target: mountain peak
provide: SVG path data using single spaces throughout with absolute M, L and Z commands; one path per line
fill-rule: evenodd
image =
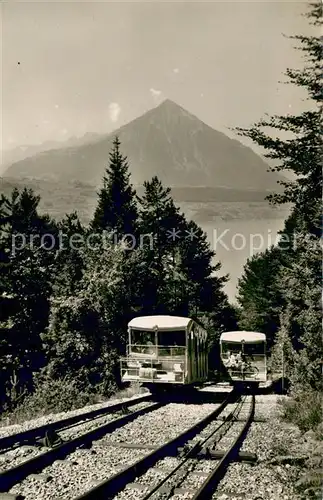
M 178 104 L 173 101 L 169 99 L 166 99 L 160 103 L 155 109 L 160 109 L 180 113 L 190 114 L 190 113 Z
M 81 143 L 46 152 L 12 164 L 6 172 L 6 176 L 49 177 L 59 180 L 77 180 L 97 185 L 101 182 L 115 136 L 118 135 L 121 143 L 121 151 L 129 160 L 131 180 L 134 185 L 141 185 L 155 174 L 166 185 L 172 187 L 190 186 L 227 187 L 238 189 L 251 189 L 263 190 L 277 188 L 277 180 L 283 179 L 276 174 L 267 173 L 268 165 L 249 148 L 219 132 L 204 123 L 195 116 L 170 99 L 166 99 L 156 107 L 106 136 L 98 137 L 85 137 Z
M 180 108 L 180 106 L 176 103 L 170 99 L 168 98 L 166 99 L 160 103 L 157 107 L 175 107 Z

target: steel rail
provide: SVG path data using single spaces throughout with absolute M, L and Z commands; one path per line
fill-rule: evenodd
M 196 443 L 191 450 L 186 453 L 183 459 L 165 478 L 161 479 L 159 483 L 140 500 L 148 500 L 153 495 L 182 468 L 189 459 L 194 457 L 217 432 L 228 423 L 231 423 L 236 414 L 240 408 L 241 403 L 240 398 L 237 401 L 237 405 L 235 409 L 224 419 L 222 423 L 218 425 L 216 429 L 212 431 L 209 435 Z M 169 488 L 171 494 L 175 487 L 173 486 Z M 180 482 L 182 482 L 184 478 L 180 478 Z
M 190 428 L 152 452 L 139 460 L 134 464 L 126 468 L 93 488 L 82 495 L 73 500 L 109 500 L 123 490 L 126 485 L 140 475 L 144 474 L 147 470 L 155 465 L 157 461 L 169 456 L 176 455 L 178 447 L 183 446 L 186 442 L 194 437 L 223 411 L 226 406 L 232 402 L 232 397 L 235 397 L 235 393 L 233 390 L 216 410 Z
M 192 498 L 192 500 L 210 500 L 216 488 L 224 476 L 229 465 L 238 457 L 240 448 L 246 436 L 253 419 L 255 410 L 255 397 L 253 394 L 249 413 L 244 426 L 236 439 L 220 461 L 215 469 L 210 474 L 202 485 Z
M 31 459 L 23 462 L 17 466 L 0 473 L 0 492 L 7 492 L 12 486 L 26 478 L 29 475 L 40 471 L 58 459 L 62 459 L 79 447 L 89 446 L 95 440 L 99 439 L 108 433 L 130 422 L 136 418 L 164 406 L 168 403 L 158 402 L 129 414 L 113 420 L 95 429 L 89 431 L 54 448 Z
M 153 397 L 149 394 L 129 401 L 119 403 L 94 410 L 89 411 L 54 422 L 45 424 L 41 426 L 14 434 L 0 438 L 0 450 L 11 448 L 16 444 L 22 444 L 44 437 L 47 431 L 48 432 L 67 429 L 78 423 L 80 423 L 84 420 L 93 419 L 93 420 L 97 417 L 107 414 L 117 412 L 124 408 L 128 408 L 137 404 L 150 401 Z

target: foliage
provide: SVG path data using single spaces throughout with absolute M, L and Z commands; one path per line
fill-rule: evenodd
M 272 249 L 256 257 L 246 265 L 245 274 L 240 283 L 240 303 L 243 307 L 241 324 L 258 325 L 265 318 L 273 324 L 272 332 L 277 332 L 275 348 L 273 354 L 273 363 L 277 363 L 279 348 L 283 345 L 288 363 L 287 368 L 294 386 L 310 392 L 322 391 L 322 363 L 323 355 L 321 329 L 321 288 L 322 280 L 320 239 L 322 228 L 321 200 L 322 188 L 322 143 L 321 128 L 322 96 L 322 46 L 319 36 L 300 36 L 290 37 L 300 42 L 300 48 L 305 54 L 305 63 L 302 70 L 287 69 L 287 75 L 291 83 L 303 88 L 307 93 L 310 107 L 298 116 L 290 115 L 275 116 L 261 121 L 249 129 L 238 129 L 238 133 L 251 139 L 267 151 L 266 156 L 279 162 L 274 169 L 281 172 L 288 171 L 295 174 L 296 180 L 283 182 L 285 193 L 271 196 L 270 200 L 277 204 L 292 202 L 293 209 L 281 234 L 287 244 L 287 248 Z M 322 26 L 322 4 L 316 1 L 306 15 L 315 26 Z M 280 136 L 274 137 L 265 131 L 269 128 Z
M 242 277 L 238 280 L 238 291 L 237 300 L 241 308 L 239 322 L 240 329 L 263 332 L 267 335 L 268 347 L 272 346 L 275 334 L 278 331 L 280 315 L 283 307 L 283 295 L 278 285 L 282 262 L 282 253 L 279 248 L 272 247 L 263 252 L 254 256 L 247 260 Z
M 110 163 L 103 178 L 103 186 L 99 194 L 97 207 L 90 225 L 90 229 L 98 231 L 115 231 L 116 235 L 127 235 L 125 234 L 135 235 L 135 224 L 137 217 L 137 213 L 135 199 L 135 192 L 130 183 L 130 176 L 128 169 L 127 158 L 120 153 L 120 143 L 117 136 L 113 143 L 113 149 L 110 155 Z
M 301 384 L 305 387 L 310 387 L 316 390 L 322 390 L 322 379 L 321 375 L 323 355 L 322 336 L 322 325 L 321 321 L 322 313 L 322 282 L 321 273 L 322 257 L 319 242 L 313 235 L 304 235 L 299 241 L 297 252 L 297 257 L 289 268 L 285 267 L 281 285 L 286 303 L 283 315 L 287 332 L 296 352 L 293 374 L 294 383 Z
M 151 181 L 146 181 L 144 184 L 145 191 L 142 197 L 138 197 L 139 207 L 139 216 L 138 223 L 140 236 L 141 262 L 140 270 L 141 288 L 144 298 L 142 305 L 142 313 L 146 312 L 147 314 L 160 313 L 164 313 L 169 310 L 170 302 L 170 295 L 174 289 L 170 282 L 175 279 L 177 236 L 172 237 L 173 231 L 177 231 L 181 223 L 182 218 L 170 195 L 170 188 L 164 188 L 158 178 L 154 176 Z
M 283 418 L 296 424 L 301 430 L 305 432 L 309 430 L 318 430 L 320 425 L 322 422 L 322 394 L 318 391 L 309 391 L 306 389 L 299 388 L 290 395 L 293 397 L 280 401 L 280 405 L 282 410 L 282 414 Z
M 296 181 L 281 181 L 285 188 L 284 193 L 272 195 L 268 198 L 274 203 L 293 203 L 296 209 L 303 213 L 304 221 L 309 231 L 315 231 L 312 225 L 313 214 L 315 210 L 315 204 L 317 200 L 321 200 L 322 184 L 322 159 L 321 152 L 322 146 L 321 123 L 322 79 L 322 46 L 320 36 L 308 36 L 298 35 L 290 37 L 300 43 L 298 50 L 303 51 L 305 59 L 304 67 L 300 70 L 287 69 L 286 74 L 290 83 L 302 88 L 306 91 L 311 102 L 308 109 L 297 116 L 288 114 L 270 117 L 257 123 L 249 129 L 237 128 L 238 133 L 249 138 L 267 151 L 266 157 L 277 161 L 277 165 L 271 169 L 281 172 L 287 171 L 295 173 Z M 307 16 L 316 26 L 321 26 L 323 18 L 316 14 L 323 8 L 319 2 L 315 2 Z M 287 138 L 273 137 L 265 132 L 267 128 L 279 133 L 288 133 Z
M 60 288 L 66 291 L 68 290 L 72 293 L 76 289 L 79 282 L 82 277 L 83 269 L 83 263 L 81 250 L 84 246 L 86 242 L 87 232 L 79 220 L 77 213 L 75 211 L 74 213 L 67 215 L 58 223 L 59 237 L 58 236 L 59 241 L 57 251 L 55 257 L 55 274 L 53 287 L 55 291 Z
M 43 337 L 48 355 L 47 373 L 52 377 L 68 374 L 78 379 L 83 384 L 84 388 L 98 384 L 109 384 L 114 378 L 114 371 L 120 344 L 124 342 L 125 338 L 120 336 L 121 332 L 116 321 L 120 314 L 118 299 L 122 297 L 123 283 L 128 280 L 123 270 L 124 256 L 124 251 L 120 246 L 104 248 L 101 239 L 97 237 L 96 245 L 82 250 L 82 257 L 84 265 L 82 278 L 73 292 L 66 290 L 53 296 L 51 303 L 51 313 L 49 326 Z
M 14 189 L 10 199 L 2 197 L 0 209 L 1 213 L 0 241 L 1 261 L 0 330 L 1 334 L 0 341 L 1 352 L 0 365 L 0 385 L 1 389 L 0 406 L 13 403 L 19 400 L 26 391 L 32 390 L 32 374 L 43 366 L 44 358 L 40 335 L 48 323 L 49 305 L 54 258 L 54 252 L 51 248 L 55 246 L 56 226 L 47 216 L 39 216 L 37 210 L 39 198 L 35 196 L 31 190 L 25 189 L 21 192 Z
M 101 401 L 101 397 L 97 388 L 96 392 L 85 391 L 80 388 L 76 380 L 66 377 L 57 379 L 41 375 L 35 378 L 35 387 L 33 393 L 28 394 L 25 398 L 12 412 L 3 414 L 2 419 L 3 421 L 7 420 L 7 424 L 13 424 L 22 422 L 26 420 L 34 419 L 50 413 L 56 413 L 65 412 L 74 409 L 80 408 L 90 404 L 95 404 Z M 112 384 L 111 391 L 115 389 Z

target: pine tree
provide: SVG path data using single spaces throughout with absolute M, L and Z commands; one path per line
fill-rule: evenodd
M 0 247 L 1 251 L 0 310 L 1 365 L 0 374 L 1 391 L 0 404 L 15 404 L 20 397 L 27 391 L 31 391 L 33 386 L 33 373 L 38 370 L 44 364 L 44 356 L 40 335 L 48 323 L 49 307 L 49 299 L 51 292 L 51 284 L 54 268 L 54 259 L 57 233 L 55 225 L 47 216 L 39 216 L 37 210 L 39 199 L 31 190 L 24 189 L 21 193 L 16 188 L 9 199 L 2 197 L 0 212 Z
M 110 163 L 106 170 L 103 180 L 103 186 L 98 195 L 98 203 L 92 220 L 89 227 L 94 231 L 103 232 L 101 231 L 114 232 L 118 238 L 128 234 L 136 236 L 136 229 L 137 209 L 135 199 L 135 193 L 130 182 L 130 175 L 128 171 L 128 167 L 127 158 L 122 155 L 120 151 L 120 142 L 117 136 L 113 142 L 113 148 L 110 154 Z
M 277 166 L 270 169 L 281 172 L 288 171 L 296 174 L 296 181 L 281 181 L 285 189 L 283 194 L 275 194 L 268 197 L 274 203 L 292 203 L 298 214 L 302 214 L 303 221 L 307 230 L 320 237 L 321 231 L 320 217 L 317 220 L 317 203 L 321 204 L 322 185 L 322 100 L 323 94 L 322 87 L 322 42 L 319 36 L 307 36 L 299 35 L 290 37 L 301 44 L 297 49 L 303 51 L 305 56 L 305 64 L 302 70 L 287 69 L 286 74 L 291 84 L 304 88 L 307 93 L 310 102 L 309 109 L 298 115 L 288 115 L 275 116 L 264 119 L 257 123 L 249 129 L 237 128 L 238 134 L 249 138 L 267 151 L 265 156 L 278 162 Z M 322 2 L 316 2 L 311 5 L 311 10 L 306 15 L 314 26 L 318 27 L 322 25 Z M 286 132 L 293 138 L 284 139 L 268 135 L 264 129 L 269 129 Z
M 265 333 L 267 337 L 268 347 L 272 346 L 275 335 L 279 328 L 280 322 L 280 316 L 284 305 L 283 296 L 279 286 L 280 275 L 282 268 L 282 256 L 283 254 L 279 248 L 272 247 L 261 253 L 253 256 L 247 260 L 242 277 L 238 281 L 238 290 L 237 301 L 241 308 L 239 323 L 239 327 L 244 330 L 257 331 Z
M 306 235 L 298 241 L 297 257 L 289 267 L 285 267 L 282 274 L 281 287 L 286 306 L 283 312 L 284 327 L 296 352 L 292 378 L 294 383 L 317 390 L 322 390 L 322 362 L 323 358 L 322 327 L 322 254 L 319 242 L 313 235 Z
M 321 253 L 319 249 L 319 241 L 322 229 L 321 199 L 322 193 L 322 136 L 321 131 L 322 101 L 322 44 L 319 36 L 298 36 L 289 37 L 300 43 L 299 49 L 305 53 L 305 63 L 302 70 L 287 69 L 286 74 L 289 78 L 289 82 L 305 89 L 308 95 L 309 109 L 297 115 L 275 116 L 259 122 L 249 129 L 237 129 L 240 134 L 250 138 L 267 151 L 266 156 L 277 161 L 278 165 L 272 170 L 293 172 L 296 176 L 296 181 L 283 182 L 285 192 L 281 195 L 275 194 L 269 197 L 271 202 L 280 204 L 289 202 L 293 204 L 292 212 L 285 225 L 282 235 L 293 241 L 293 248 L 289 246 L 280 252 L 281 264 L 271 276 L 279 277 L 273 290 L 270 286 L 268 291 L 273 292 L 274 302 L 262 304 L 264 296 L 267 301 L 268 295 L 264 287 L 258 286 L 258 298 L 253 293 L 252 305 L 257 304 L 253 315 L 262 315 L 276 303 L 278 283 L 283 306 L 280 317 L 281 327 L 276 336 L 278 342 L 281 335 L 288 335 L 288 342 L 295 351 L 296 360 L 293 367 L 293 380 L 305 387 L 315 389 L 322 388 L 321 381 L 322 348 L 321 329 Z M 311 3 L 311 9 L 306 15 L 314 26 L 318 27 L 322 25 L 322 2 Z M 286 132 L 293 137 L 286 139 L 273 137 L 265 132 L 267 128 L 280 132 Z M 244 277 L 245 301 L 248 301 L 247 294 L 253 283 L 252 276 Z M 252 311 L 248 305 L 243 312 L 244 316 L 252 315 Z M 260 269 L 260 278 L 254 276 L 254 282 L 260 281 L 263 273 Z M 261 257 L 255 263 L 254 267 L 261 267 Z
M 175 256 L 180 227 L 183 219 L 172 199 L 169 188 L 165 188 L 156 176 L 144 183 L 145 192 L 142 197 L 138 197 L 139 205 L 139 226 L 142 252 L 141 283 L 144 297 L 143 310 L 151 314 L 155 312 L 164 313 L 174 306 L 172 300 L 174 296 L 175 274 Z
M 81 223 L 76 212 L 75 212 L 63 218 L 58 224 L 58 227 L 60 238 L 55 261 L 55 274 L 53 287 L 55 291 L 58 288 L 64 289 L 64 292 L 76 290 L 83 273 L 83 268 L 82 249 L 86 242 L 87 233 L 86 230 Z
M 221 331 L 234 328 L 236 324 L 234 312 L 222 288 L 229 277 L 222 277 L 216 276 L 221 267 L 220 263 L 212 264 L 215 254 L 211 249 L 206 235 L 195 222 L 186 220 L 184 216 L 175 205 L 171 197 L 169 188 L 164 188 L 156 176 L 151 181 L 145 183 L 145 194 L 140 200 L 140 227 L 141 235 L 150 234 L 152 245 L 146 244 L 142 249 L 142 265 L 138 267 L 137 277 L 142 286 L 143 310 L 146 314 L 158 313 L 175 314 L 197 318 L 210 332 L 209 339 L 210 357 L 216 366 L 217 360 L 215 353 Z
M 218 299 L 222 292 L 222 288 L 228 280 L 228 276 L 219 277 L 215 275 L 220 271 L 221 267 L 220 263 L 213 264 L 212 262 L 215 257 L 215 252 L 211 250 L 206 234 L 203 231 L 194 221 L 183 221 L 182 237 L 179 241 L 179 250 L 181 257 L 181 270 L 186 277 L 187 285 L 186 296 L 188 300 L 188 310 L 195 315 L 197 311 L 216 311 L 223 301 Z

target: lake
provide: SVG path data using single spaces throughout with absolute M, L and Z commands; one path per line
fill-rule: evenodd
M 200 227 L 206 232 L 212 249 L 216 252 L 215 262 L 221 262 L 222 266 L 220 273 L 222 275 L 229 273 L 230 277 L 229 282 L 225 285 L 225 290 L 229 298 L 230 302 L 236 302 L 235 298 L 238 279 L 243 274 L 243 267 L 249 257 L 267 248 L 276 243 L 278 231 L 284 228 L 284 218 L 274 218 L 272 219 L 255 219 L 247 220 L 243 219 L 229 220 L 222 220 L 211 222 L 199 222 Z

